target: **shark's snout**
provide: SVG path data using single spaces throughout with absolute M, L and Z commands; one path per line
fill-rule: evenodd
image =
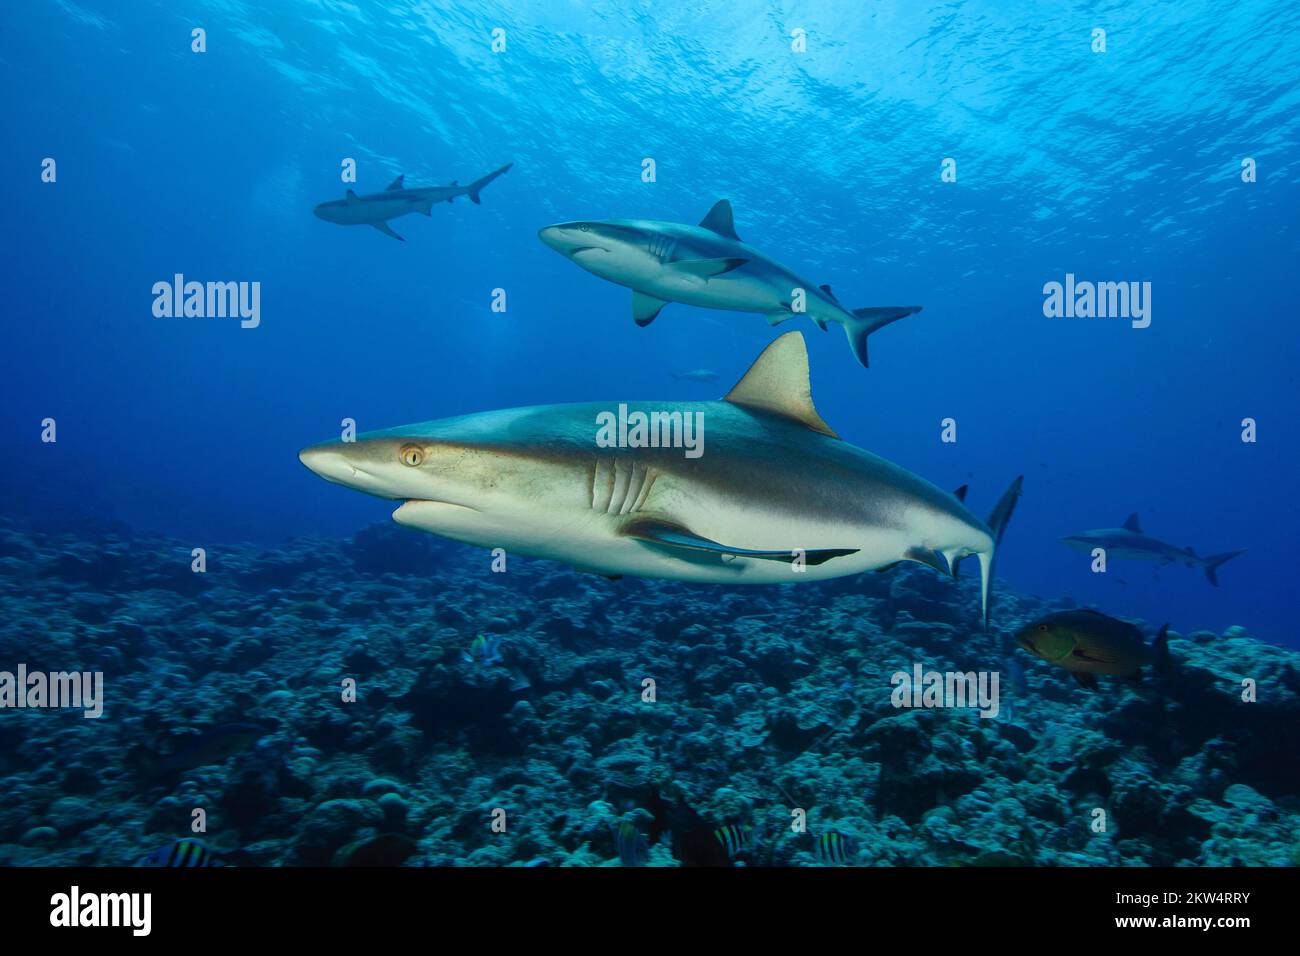
M 321 477 L 327 480 L 353 487 L 357 486 L 355 480 L 360 473 L 336 442 L 306 447 L 299 454 L 300 461 L 309 469 Z
M 558 248 L 560 241 L 561 227 L 557 226 L 547 226 L 539 230 L 538 235 L 539 239 L 545 244 L 553 248 Z
M 579 245 L 574 234 L 578 231 L 569 224 L 563 224 L 544 227 L 538 233 L 539 239 L 549 247 L 563 254 L 570 254 Z
M 313 213 L 316 217 L 329 222 L 338 222 L 339 217 L 335 211 L 337 207 L 330 203 L 322 203 L 314 206 Z
M 564 255 L 572 257 L 578 253 L 591 249 L 606 250 L 602 243 L 602 235 L 588 222 L 572 222 L 543 227 L 538 233 L 540 241 Z

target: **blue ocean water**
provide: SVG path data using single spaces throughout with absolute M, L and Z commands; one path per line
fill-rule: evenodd
M 947 488 L 969 483 L 972 508 L 983 515 L 1014 475 L 1027 477 L 997 570 L 1014 591 L 1093 602 L 1114 615 L 1189 629 L 1241 625 L 1263 640 L 1292 644 L 1296 461 L 1294 291 L 1300 91 L 1300 10 L 1294 3 L 575 3 L 113 2 L 53 0 L 8 7 L 0 17 L 0 71 L 10 95 L 2 160 L 8 196 L 2 499 L 7 512 L 62 527 L 95 515 L 199 545 L 349 534 L 388 515 L 390 505 L 324 484 L 297 462 L 301 446 L 336 436 L 345 417 L 364 430 L 512 405 L 631 398 L 702 399 L 720 395 L 775 335 L 760 316 L 670 306 L 649 329 L 632 324 L 627 291 L 574 268 L 536 239 L 541 225 L 578 218 L 640 217 L 696 223 L 719 197 L 732 201 L 739 235 L 855 306 L 916 301 L 925 311 L 873 335 L 871 369 L 855 365 L 840 334 L 795 319 L 809 342 L 816 405 L 839 434 Z M 342 197 L 344 159 L 356 160 L 358 193 L 378 192 L 401 172 L 410 186 L 465 182 L 513 161 L 476 206 L 462 200 L 393 223 L 407 242 L 313 218 L 314 204 Z M 1082 529 L 1115 526 L 1135 511 L 1151 534 L 1203 554 L 1245 548 L 1211 588 L 1197 570 L 1115 562 L 1104 576 L 1056 539 Z M 178 273 L 193 279 L 261 282 L 261 322 L 153 317 L 151 286 Z M 1152 323 L 1043 316 L 1043 286 L 1070 273 L 1084 280 L 1151 282 Z M 677 381 L 676 371 L 715 368 L 717 383 Z M 57 420 L 57 444 L 39 441 L 44 418 Z M 957 442 L 940 441 L 943 419 L 957 421 Z M 191 52 L 193 28 L 206 30 L 206 53 Z M 1258 441 L 1241 441 L 1244 418 L 1258 422 Z M 44 158 L 57 160 L 57 182 L 42 182 Z M 494 289 L 506 290 L 507 311 L 492 311 Z M 1245 158 L 1257 163 L 1257 181 L 1242 181 Z M 656 181 L 642 181 L 644 159 L 655 160 Z

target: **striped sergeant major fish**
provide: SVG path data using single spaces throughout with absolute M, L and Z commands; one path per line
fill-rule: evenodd
M 817 853 L 818 859 L 825 863 L 840 865 L 848 864 L 856 858 L 858 849 L 856 840 L 836 830 L 830 830 L 820 836 L 817 841 Z
M 733 858 L 738 854 L 749 849 L 752 842 L 753 827 L 749 825 L 733 824 L 728 824 L 715 829 L 714 836 L 726 851 L 729 858 Z
M 621 866 L 636 867 L 644 865 L 648 849 L 648 841 L 637 825 L 632 820 L 623 820 L 615 828 L 615 841 Z
M 174 867 L 189 868 L 222 866 L 227 863 L 224 857 L 210 850 L 199 840 L 183 838 L 161 847 L 141 857 L 135 865 L 139 867 Z

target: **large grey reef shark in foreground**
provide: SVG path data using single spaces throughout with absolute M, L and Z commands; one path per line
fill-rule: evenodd
M 482 547 L 553 560 L 610 577 L 628 575 L 727 584 L 787 583 L 839 577 L 914 560 L 955 576 L 957 561 L 975 555 L 981 568 L 984 625 L 995 552 L 1020 491 L 1021 477 L 1002 496 L 986 525 L 964 507 L 965 487 L 954 494 L 839 438 L 820 417 L 811 400 L 806 347 L 801 333 L 791 332 L 771 343 L 722 401 L 618 403 L 630 423 L 639 412 L 661 440 L 652 448 L 643 440 L 606 448 L 597 440 L 601 421 L 614 413 L 612 403 L 544 405 L 485 412 L 389 429 L 307 447 L 300 460 L 324 479 L 401 503 L 392 515 L 397 523 Z M 702 421 L 707 440 L 693 459 L 670 441 L 684 421 Z
M 1096 529 L 1060 538 L 1061 542 L 1076 550 L 1090 552 L 1101 547 L 1109 558 L 1152 561 L 1165 565 L 1177 562 L 1193 568 L 1202 567 L 1208 582 L 1218 587 L 1217 568 L 1227 561 L 1243 553 L 1247 549 L 1243 549 L 1202 557 L 1197 555 L 1191 547 L 1181 549 L 1144 533 L 1140 525 L 1138 514 L 1134 513 L 1118 528 Z
M 921 310 L 921 306 L 883 306 L 851 310 L 841 305 L 828 285 L 815 286 L 741 240 L 736 233 L 730 202 L 720 199 L 697 227 L 680 223 L 640 220 L 576 221 L 544 227 L 538 234 L 542 241 L 587 271 L 633 290 L 632 315 L 639 326 L 649 325 L 669 301 L 716 309 L 764 314 L 772 326 L 804 313 L 824 331 L 830 322 L 842 324 L 854 355 L 862 366 L 868 366 L 867 337 L 881 327 Z M 802 311 L 795 311 L 801 295 Z
M 474 204 L 480 204 L 480 192 L 488 184 L 511 169 L 511 163 L 463 187 L 454 181 L 450 185 L 409 189 L 404 187 L 404 175 L 400 175 L 381 193 L 359 196 L 349 188 L 345 198 L 318 204 L 313 211 L 316 216 L 329 222 L 346 225 L 369 225 L 399 241 L 405 240 L 386 224 L 391 219 L 417 212 L 430 215 L 433 204 L 441 202 L 451 202 L 458 196 L 468 196 Z

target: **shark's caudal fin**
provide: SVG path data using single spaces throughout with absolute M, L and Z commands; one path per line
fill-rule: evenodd
M 467 193 L 472 202 L 476 204 L 480 204 L 480 192 L 484 187 L 495 179 L 509 171 L 512 167 L 513 163 L 509 163 L 499 169 L 469 184 L 466 188 Z
M 1235 557 L 1243 553 L 1247 549 L 1240 549 L 1234 551 L 1208 556 L 1202 559 L 1204 566 L 1206 577 L 1211 584 L 1217 587 L 1218 583 L 1216 572 L 1218 567 Z
M 845 330 L 853 353 L 863 367 L 868 367 L 867 338 L 870 334 L 891 323 L 907 316 L 921 311 L 922 306 L 890 306 L 888 307 L 875 307 L 852 310 L 854 321 L 845 323 Z
M 995 506 L 987 522 L 993 539 L 993 547 L 988 553 L 978 553 L 981 571 L 981 611 L 984 629 L 988 631 L 990 604 L 990 588 L 993 576 L 995 556 L 1017 502 L 1022 492 L 1023 476 L 1018 476 L 1005 491 Z

